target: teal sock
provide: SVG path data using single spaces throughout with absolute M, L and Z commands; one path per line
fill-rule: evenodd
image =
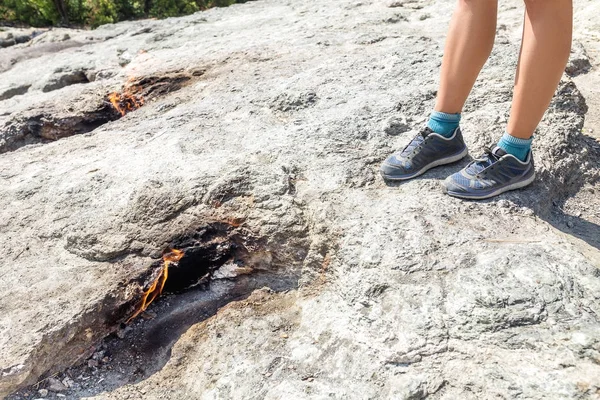
M 435 111 L 434 110 L 431 114 L 427 124 L 428 127 L 436 133 L 448 138 L 451 137 L 455 130 L 458 128 L 461 117 L 460 113 L 455 114 L 451 114 Z
M 531 145 L 533 138 L 527 139 L 523 139 L 512 136 L 506 131 L 498 143 L 497 146 L 501 148 L 509 154 L 514 156 L 522 161 L 525 161 L 531 149 Z

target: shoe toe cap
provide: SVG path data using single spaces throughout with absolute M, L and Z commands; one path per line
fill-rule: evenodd
M 446 193 L 463 193 L 467 192 L 466 188 L 460 184 L 456 178 L 456 174 L 448 177 L 443 181 L 443 191 Z
M 410 169 L 404 161 L 399 159 L 394 156 L 390 156 L 380 165 L 380 171 L 382 175 L 391 177 L 398 176 L 406 175 L 411 173 Z

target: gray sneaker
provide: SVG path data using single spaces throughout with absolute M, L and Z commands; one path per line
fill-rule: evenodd
M 460 128 L 456 129 L 451 137 L 447 138 L 434 132 L 430 128 L 426 128 L 416 136 L 401 152 L 392 155 L 383 162 L 380 169 L 382 177 L 387 180 L 406 180 L 419 176 L 434 167 L 455 162 L 461 159 L 467 155 L 468 151 L 463 139 Z
M 532 155 L 530 150 L 527 158 L 524 162 L 496 146 L 493 150 L 486 148 L 483 156 L 473 161 L 462 170 L 448 177 L 443 184 L 443 191 L 451 196 L 467 199 L 486 199 L 500 194 L 507 191 L 522 188 L 532 183 L 535 178 L 535 173 Z

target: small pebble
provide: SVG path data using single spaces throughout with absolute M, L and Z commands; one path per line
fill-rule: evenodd
M 523 210 L 523 214 L 526 216 L 534 216 L 535 214 L 533 210 L 528 208 L 526 208 Z
M 146 311 L 141 314 L 141 317 L 146 320 L 151 320 L 155 318 L 156 318 L 157 314 L 155 312 L 151 311 Z
M 61 381 L 66 388 L 71 388 L 74 384 L 75 383 L 71 378 L 67 377 Z
M 123 329 L 119 329 L 115 332 L 118 338 L 119 337 L 120 339 L 124 339 L 128 331 L 129 332 L 132 328 L 128 326 Z
M 50 378 L 47 380 L 48 384 L 47 389 L 50 391 L 55 392 L 59 392 L 64 391 L 67 389 L 63 383 L 57 379 L 55 378 Z
M 98 361 L 94 359 L 90 359 L 89 361 L 88 359 L 88 367 L 91 368 L 97 368 L 99 366 L 99 362 Z
M 40 389 L 38 392 L 39 394 L 42 398 L 48 396 L 48 390 L 46 389 Z

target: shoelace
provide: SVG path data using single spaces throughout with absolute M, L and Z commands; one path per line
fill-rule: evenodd
M 425 139 L 429 134 L 431 131 L 431 129 L 427 127 L 414 137 L 411 141 L 400 153 L 401 156 L 406 156 L 412 153 L 414 149 L 421 145 L 425 140 Z
M 500 157 L 493 152 L 491 148 L 486 146 L 484 149 L 484 154 L 479 158 L 475 159 L 467 166 L 465 170 L 468 174 L 472 175 L 476 175 L 488 167 L 499 161 Z

